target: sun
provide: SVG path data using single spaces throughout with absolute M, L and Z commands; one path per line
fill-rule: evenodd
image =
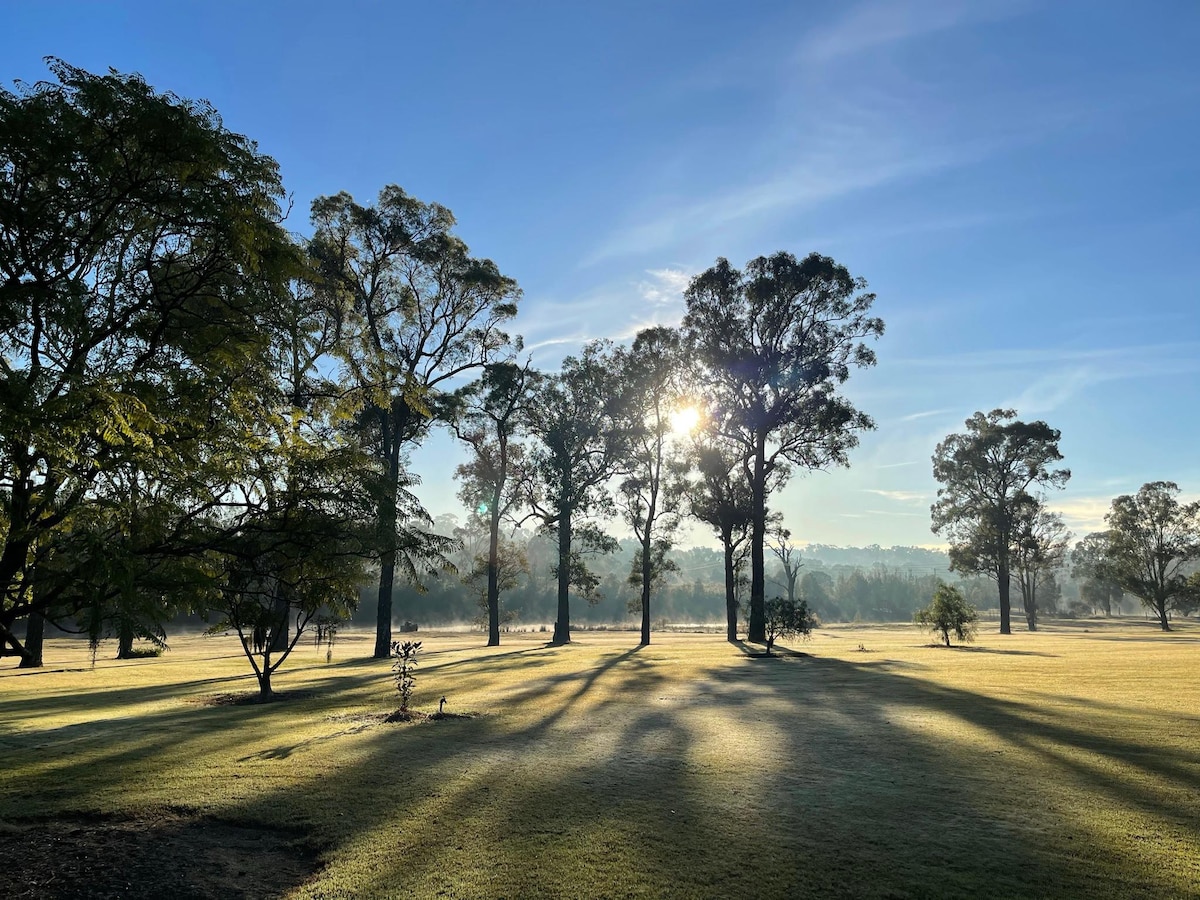
M 684 406 L 671 413 L 670 422 L 673 433 L 683 436 L 693 433 L 700 424 L 702 417 L 701 411 L 693 406 Z

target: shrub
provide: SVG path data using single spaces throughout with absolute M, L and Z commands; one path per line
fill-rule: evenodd
M 916 623 L 935 632 L 940 632 L 946 647 L 950 646 L 950 632 L 953 631 L 959 642 L 970 642 L 974 637 L 979 612 L 968 603 L 957 588 L 944 584 L 939 584 L 929 605 L 917 611 L 914 617 Z

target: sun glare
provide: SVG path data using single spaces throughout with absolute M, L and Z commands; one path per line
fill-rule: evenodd
M 695 407 L 687 406 L 679 409 L 671 414 L 671 426 L 674 433 L 678 435 L 688 435 L 695 431 L 701 420 L 701 411 Z

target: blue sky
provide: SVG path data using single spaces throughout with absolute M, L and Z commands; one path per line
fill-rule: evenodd
M 1192 2 L 1026 2 L 993 0 L 808 3 L 363 3 L 34 3 L 0 0 L 0 79 L 38 80 L 48 54 L 91 70 L 139 71 L 159 89 L 212 101 L 231 129 L 248 135 L 277 160 L 296 203 L 290 226 L 304 232 L 311 198 L 345 189 L 366 202 L 387 182 L 453 209 L 472 252 L 493 258 L 526 292 L 517 328 L 546 368 L 589 337 L 627 338 L 645 324 L 678 322 L 686 280 L 724 255 L 735 264 L 778 250 L 826 253 L 869 281 L 888 332 L 877 344 L 878 367 L 853 374 L 847 391 L 879 424 L 852 456 L 852 468 L 797 477 L 776 500 L 797 540 L 847 545 L 938 544 L 929 529 L 932 448 L 975 410 L 1007 405 L 1059 428 L 1072 481 L 1053 501 L 1079 536 L 1100 527 L 1110 499 L 1156 479 L 1176 480 L 1190 496 L 1200 491 L 1196 398 L 1200 395 L 1200 60 L 1200 4 Z M 457 512 L 446 437 L 413 456 L 431 511 Z

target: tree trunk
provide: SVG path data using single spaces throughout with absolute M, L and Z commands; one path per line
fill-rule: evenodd
M 651 570 L 652 564 L 648 521 L 647 526 L 646 538 L 642 543 L 642 583 L 641 606 L 642 617 L 641 634 L 641 645 L 645 646 L 650 644 L 650 604 Z
M 498 506 L 499 498 L 495 496 L 490 519 L 487 583 L 488 636 L 487 646 L 500 646 L 499 608 L 499 511 Z
M 1155 603 L 1156 612 L 1158 613 L 1161 630 L 1165 632 L 1171 631 L 1168 616 L 1166 601 L 1160 600 Z
M 19 668 L 39 668 L 43 666 L 43 656 L 45 617 L 39 612 L 32 612 L 27 621 L 26 634 L 24 644 L 24 653 L 19 664 Z
M 998 582 L 1000 613 L 1000 633 L 1006 635 L 1011 634 L 1010 613 L 1010 597 L 1011 577 L 1008 565 L 1006 560 L 1001 560 L 998 570 Z
M 724 550 L 725 586 L 727 619 L 727 640 L 732 643 L 737 641 L 737 610 L 736 587 L 736 572 L 731 534 L 723 534 L 722 539 Z
M 121 615 L 118 626 L 118 652 L 116 658 L 120 660 L 131 659 L 133 654 L 134 631 L 132 619 L 126 615 Z
M 751 584 L 748 638 L 750 642 L 763 642 L 766 638 L 765 611 L 765 562 L 764 549 L 766 530 L 766 493 L 765 448 L 763 440 L 756 435 L 756 447 L 751 485 L 753 510 L 751 536 Z
M 558 524 L 558 576 L 557 581 L 558 603 L 558 617 L 555 623 L 552 644 L 564 644 L 570 642 L 569 598 L 571 549 L 571 510 L 565 507 L 560 510 Z
M 262 670 L 258 675 L 258 679 L 260 691 L 260 701 L 265 702 L 271 700 L 273 696 L 271 681 L 271 669 L 266 665 L 267 660 L 264 657 L 264 664 Z
M 384 549 L 380 557 L 380 574 L 377 611 L 377 631 L 374 658 L 379 659 L 389 658 L 391 654 L 392 632 L 392 599 L 396 554 L 396 493 L 398 489 L 398 472 L 389 472 L 385 495 L 380 500 L 378 516 L 381 545 Z

